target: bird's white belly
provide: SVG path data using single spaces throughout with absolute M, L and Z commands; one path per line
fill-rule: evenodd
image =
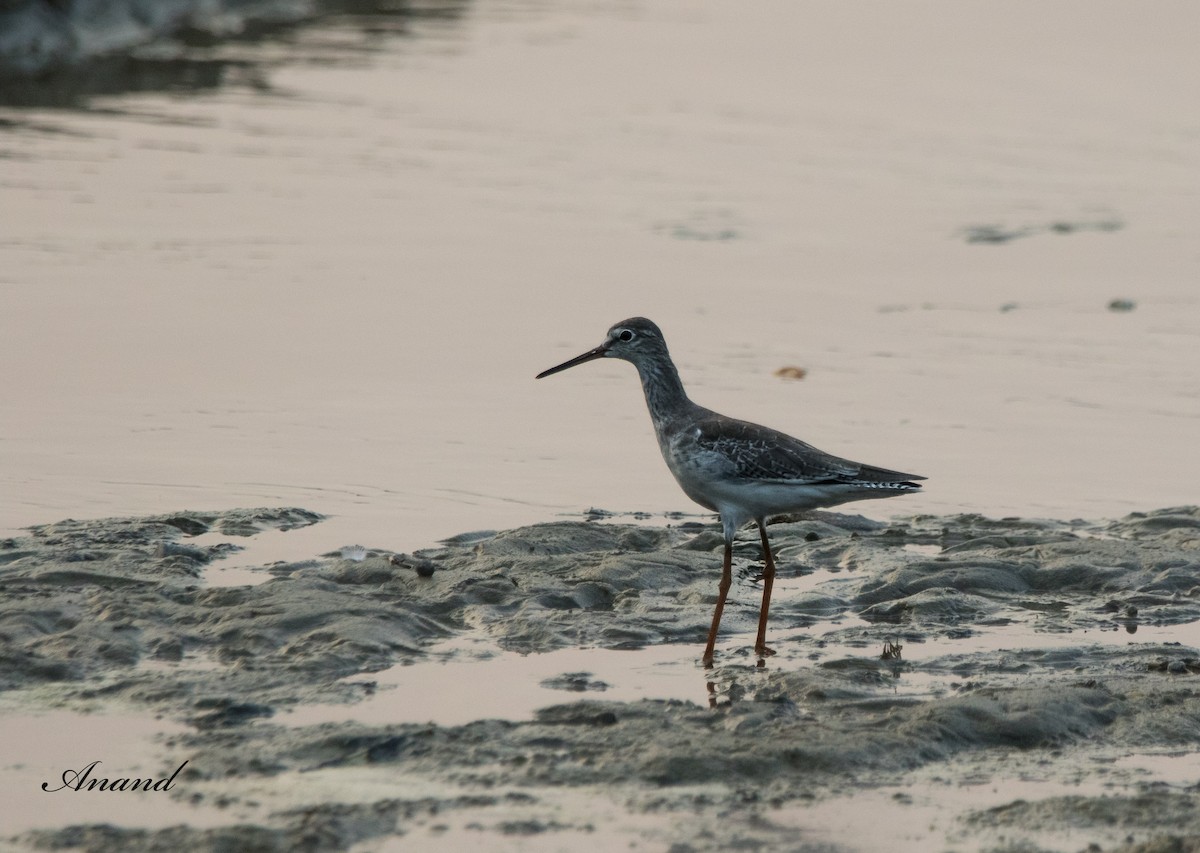
M 739 523 L 773 514 L 802 511 L 838 502 L 837 497 L 831 494 L 828 483 L 819 486 L 796 482 L 741 479 L 733 477 L 730 462 L 719 453 L 703 452 L 679 453 L 663 453 L 669 467 L 683 491 L 695 502 L 724 516 L 732 515 L 740 519 Z
M 664 458 L 683 491 L 695 502 L 706 508 L 719 513 L 726 525 L 736 528 L 749 521 L 785 513 L 802 512 L 821 507 L 826 507 L 863 497 L 861 488 L 850 484 L 791 482 L 783 480 L 756 480 L 734 477 L 730 461 L 718 453 L 699 451 L 681 452 L 676 448 L 664 449 Z
M 837 503 L 839 499 L 835 489 L 827 485 L 818 486 L 799 483 L 771 482 L 748 480 L 719 480 L 708 483 L 705 493 L 721 513 L 732 512 L 744 521 L 761 518 L 771 515 L 792 512 L 800 512 Z

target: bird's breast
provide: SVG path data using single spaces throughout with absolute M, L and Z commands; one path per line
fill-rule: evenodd
M 719 484 L 732 474 L 732 465 L 726 457 L 702 446 L 697 442 L 695 430 L 683 430 L 672 433 L 659 435 L 660 450 L 669 469 L 682 489 L 693 501 L 710 510 L 718 511 L 713 492 L 719 489 Z

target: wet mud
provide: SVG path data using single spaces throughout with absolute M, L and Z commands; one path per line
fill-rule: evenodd
M 581 519 L 465 535 L 418 553 L 348 546 L 308 560 L 248 565 L 261 584 L 218 587 L 214 567 L 235 562 L 256 533 L 319 524 L 320 515 L 294 508 L 49 524 L 0 542 L 0 723 L 50 711 L 75 713 L 82 731 L 94 715 L 144 715 L 150 754 L 138 771 L 161 776 L 188 761 L 169 794 L 150 795 L 118 820 L 76 822 L 65 803 L 5 829 L 16 849 L 376 850 L 441 848 L 710 850 L 1195 850 L 1200 834 L 1200 508 L 1180 506 L 1103 522 L 918 516 L 885 523 L 830 512 L 771 524 L 779 564 L 769 640 L 777 654 L 761 661 L 751 652 L 760 593 L 761 549 L 749 530 L 735 546 L 736 577 L 712 670 L 697 661 L 715 598 L 722 540 L 716 524 L 637 525 Z M 34 788 L 62 768 L 7 766 L 7 785 Z M 454 698 L 422 676 L 431 666 L 462 683 Z M 528 711 L 498 711 L 500 697 L 528 696 Z M 154 811 L 165 796 L 186 815 L 156 820 Z M 527 663 L 562 660 L 561 670 L 535 672 Z M 622 692 L 641 667 L 639 694 Z

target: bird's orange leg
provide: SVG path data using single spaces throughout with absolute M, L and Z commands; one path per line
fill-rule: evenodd
M 764 555 L 765 564 L 763 576 L 763 596 L 755 648 L 755 652 L 761 656 L 774 655 L 774 651 L 766 646 L 766 633 L 771 595 L 776 569 L 766 533 L 764 522 L 759 519 L 758 524 L 760 532 Z
M 732 581 L 732 541 L 726 541 L 724 557 L 722 577 L 718 587 L 719 593 L 705 650 L 702 660 L 705 667 L 711 667 L 713 663 L 714 648 L 723 610 Z

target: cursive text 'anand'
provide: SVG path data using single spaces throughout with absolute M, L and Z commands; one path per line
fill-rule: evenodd
M 156 780 L 152 778 L 95 778 L 96 768 L 103 762 L 96 760 L 78 770 L 70 769 L 64 770 L 62 774 L 62 784 L 52 788 L 50 781 L 41 783 L 42 791 L 53 792 L 64 790 L 139 791 L 169 791 L 175 779 L 188 763 L 186 759 L 169 777 Z

